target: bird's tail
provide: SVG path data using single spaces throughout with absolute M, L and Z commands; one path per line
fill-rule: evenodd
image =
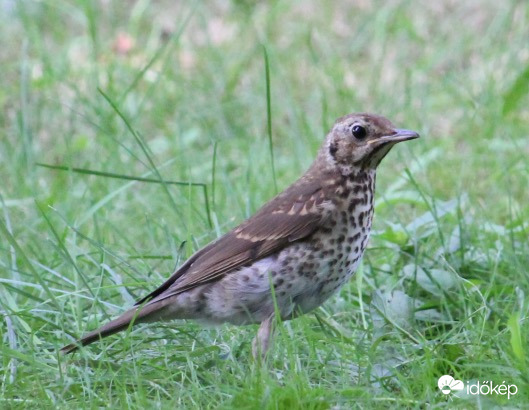
M 124 330 L 128 328 L 131 324 L 134 325 L 152 320 L 152 316 L 160 311 L 164 307 L 162 301 L 159 302 L 149 303 L 143 306 L 130 309 L 120 316 L 97 329 L 86 334 L 77 341 L 60 349 L 61 354 L 67 354 L 76 351 L 81 346 L 85 346 L 98 340 Z

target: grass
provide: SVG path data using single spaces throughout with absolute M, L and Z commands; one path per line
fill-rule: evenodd
M 291 2 L 287 1 L 163 2 L 19 1 L 0 1 L 0 33 L 5 42 L 0 55 L 0 178 L 0 407 L 61 408 L 97 407 L 312 408 L 489 408 L 493 406 L 523 407 L 529 400 L 528 332 L 529 256 L 527 187 L 529 183 L 528 139 L 529 3 L 511 1 L 421 2 Z M 281 326 L 270 361 L 265 367 L 253 362 L 249 351 L 256 326 L 207 328 L 192 322 L 143 326 L 64 358 L 56 350 L 73 338 L 115 316 L 161 282 L 186 257 L 254 212 L 261 204 L 298 177 L 310 163 L 333 119 L 352 111 L 373 111 L 391 118 L 398 126 L 418 130 L 424 138 L 396 147 L 379 167 L 374 230 L 361 272 L 317 312 Z M 517 385 L 517 395 L 443 396 L 436 380 L 445 373 L 468 382 L 487 381 Z

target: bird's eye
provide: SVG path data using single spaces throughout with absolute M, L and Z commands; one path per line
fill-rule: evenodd
M 363 127 L 359 125 L 354 125 L 352 128 L 352 133 L 355 138 L 360 140 L 365 138 L 367 134 L 366 129 Z

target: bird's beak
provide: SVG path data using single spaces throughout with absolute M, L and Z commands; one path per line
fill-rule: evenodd
M 405 141 L 415 139 L 420 137 L 418 133 L 414 131 L 405 129 L 394 129 L 394 133 L 389 135 L 378 138 L 379 139 L 372 140 L 368 143 L 374 143 L 378 145 L 386 143 L 396 143 Z
M 395 129 L 395 134 L 392 135 L 387 137 L 392 141 L 397 142 L 399 142 L 418 138 L 421 136 L 416 132 L 411 130 L 405 129 Z

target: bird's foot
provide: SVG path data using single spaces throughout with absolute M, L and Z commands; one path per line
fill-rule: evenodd
M 268 350 L 273 337 L 275 320 L 275 316 L 273 315 L 263 321 L 260 326 L 258 330 L 257 334 L 253 340 L 252 345 L 252 353 L 255 360 L 259 359 L 264 360 L 267 356 Z

